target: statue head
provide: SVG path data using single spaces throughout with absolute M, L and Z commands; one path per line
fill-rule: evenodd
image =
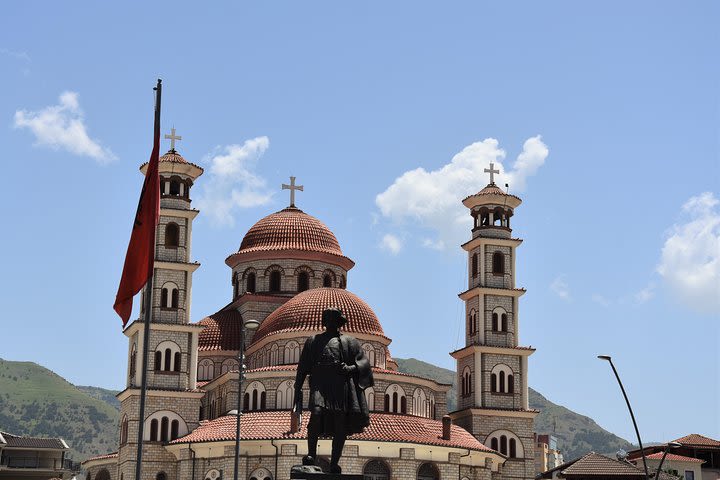
M 323 311 L 322 316 L 322 323 L 323 327 L 328 328 L 328 326 L 339 328 L 343 326 L 347 323 L 347 318 L 343 314 L 341 308 L 328 308 Z

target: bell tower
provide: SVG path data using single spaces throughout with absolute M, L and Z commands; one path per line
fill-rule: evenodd
M 516 252 L 523 240 L 512 237 L 511 220 L 515 210 L 522 202 L 520 198 L 505 192 L 494 183 L 494 175 L 500 173 L 491 162 L 490 167 L 484 171 L 490 174 L 490 183 L 479 192 L 464 199 L 463 204 L 468 208 L 473 219 L 472 238 L 461 246 L 468 254 L 468 289 L 458 295 L 465 304 L 465 347 L 450 354 L 456 359 L 459 391 L 457 411 L 450 414 L 455 423 L 467 429 L 484 444 L 508 457 L 503 467 L 503 476 L 509 478 L 534 479 L 534 454 L 533 423 L 537 411 L 528 409 L 528 358 L 535 350 L 519 345 L 519 300 L 526 290 L 516 287 Z
M 143 323 L 146 288 L 142 292 L 140 317 L 125 328 L 124 333 L 129 338 L 127 387 L 117 396 L 121 403 L 120 414 L 121 418 L 118 466 L 124 480 L 134 480 L 138 430 L 142 358 L 142 352 L 146 341 L 148 345 L 146 414 L 144 421 L 144 448 L 145 456 L 143 477 L 154 479 L 161 470 L 170 478 L 176 478 L 176 473 L 162 470 L 162 466 L 175 465 L 162 445 L 191 431 L 198 426 L 200 403 L 203 393 L 196 390 L 198 337 L 202 327 L 189 323 L 191 304 L 192 274 L 201 264 L 191 261 L 192 223 L 200 211 L 191 208 L 190 192 L 195 180 L 204 172 L 202 168 L 185 160 L 175 149 L 175 141 L 181 139 L 172 128 L 171 134 L 164 136 L 171 141 L 171 149 L 159 159 L 160 193 L 160 212 L 156 235 L 150 334 L 148 339 L 144 338 Z M 149 164 L 145 163 L 139 168 L 144 175 Z

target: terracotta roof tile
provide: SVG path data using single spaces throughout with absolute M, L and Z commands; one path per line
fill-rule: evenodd
M 693 457 L 689 457 L 668 453 L 665 458 L 666 461 L 678 461 L 683 462 L 704 463 L 704 460 L 698 459 Z M 663 452 L 659 452 L 646 456 L 647 459 L 659 460 L 662 459 Z M 641 461 L 641 457 L 637 459 Z
M 255 344 L 267 336 L 283 332 L 307 332 L 307 335 L 318 333 L 324 330 L 321 321 L 322 311 L 327 308 L 340 307 L 348 321 L 341 330 L 350 334 L 361 333 L 386 337 L 377 317 L 368 304 L 354 294 L 344 289 L 332 288 L 314 288 L 298 294 L 273 312 L 264 320 L 254 335 L 252 343 Z
M 675 440 L 674 441 L 679 443 L 683 445 L 694 446 L 700 446 L 707 447 L 720 448 L 720 441 L 707 437 L 697 434 L 691 434 Z
M 326 225 L 316 218 L 295 207 L 289 207 L 267 216 L 255 223 L 247 232 L 240 246 L 239 253 L 247 253 L 256 251 L 279 250 L 299 250 L 328 253 L 339 256 L 343 255 L 339 244 L 335 236 Z
M 420 417 L 379 413 L 371 413 L 370 426 L 361 434 L 352 435 L 349 439 L 374 441 L 405 442 L 471 449 L 472 450 L 494 452 L 482 444 L 463 428 L 453 425 L 451 431 L 451 440 L 442 440 L 442 422 Z M 299 432 L 293 434 L 289 433 L 290 419 L 290 411 L 245 412 L 241 417 L 241 438 L 254 440 L 288 438 L 306 438 L 308 415 L 303 415 L 303 425 Z M 224 416 L 211 421 L 204 422 L 190 434 L 170 443 L 190 443 L 235 440 L 236 416 Z
M 118 452 L 112 452 L 114 453 L 105 454 L 92 457 L 91 457 L 87 459 L 83 462 L 81 463 L 84 463 L 95 460 L 100 460 L 113 458 L 117 458 L 118 456 Z
M 509 194 L 504 191 L 494 183 L 490 183 L 480 191 L 472 195 L 467 196 L 464 200 L 475 196 L 490 195 L 501 195 L 511 197 L 516 199 L 521 200 L 520 198 L 514 195 Z
M 240 343 L 240 327 L 242 320 L 240 313 L 236 310 L 223 310 L 209 316 L 197 323 L 205 327 L 199 335 L 198 346 L 198 350 L 202 351 L 211 350 L 238 350 Z
M 34 437 L 20 436 L 4 432 L 0 432 L 5 441 L 4 447 L 35 448 L 41 449 L 45 448 L 50 449 L 64 449 L 68 448 L 64 441 L 59 438 L 46 438 Z
M 183 157 L 175 150 L 170 150 L 162 156 L 160 156 L 159 161 L 161 163 L 169 163 L 184 164 L 191 165 L 203 171 L 202 167 L 188 161 Z M 141 169 L 146 166 L 149 162 L 146 162 L 141 165 Z
M 616 460 L 593 452 L 591 452 L 576 460 L 569 463 L 569 466 L 561 470 L 563 475 L 603 476 L 612 476 L 616 475 L 645 477 L 644 471 L 637 467 L 626 462 Z

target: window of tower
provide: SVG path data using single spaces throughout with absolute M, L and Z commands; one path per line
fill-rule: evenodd
M 502 210 L 503 209 L 498 208 L 494 210 L 493 215 L 493 226 L 503 226 L 503 220 L 504 214 Z
M 162 286 L 161 293 L 161 308 L 168 309 L 177 309 L 179 306 L 179 290 L 176 284 L 172 282 L 167 282 Z
M 246 292 L 251 293 L 255 293 L 256 289 L 256 273 L 252 272 L 248 274 L 246 281 Z
M 500 453 L 504 455 L 507 455 L 507 438 L 505 435 L 501 435 L 500 438 Z
M 520 458 L 524 457 L 524 452 L 522 443 L 518 437 L 513 432 L 506 430 L 499 430 L 489 434 L 484 443 L 487 446 L 511 458 Z
M 344 289 L 346 288 L 346 280 L 344 275 L 341 275 L 340 277 L 339 288 Z
M 472 393 L 472 374 L 470 368 L 466 366 L 463 371 L 462 378 L 462 384 L 461 386 L 462 396 L 467 397 Z
M 171 180 L 170 183 L 169 194 L 171 195 L 178 196 L 181 194 L 180 189 L 181 191 L 180 182 L 177 180 Z
M 486 210 L 481 210 L 480 219 L 481 217 L 481 226 L 485 227 L 489 226 L 489 221 L 490 215 L 488 211 Z
M 297 281 L 297 292 L 301 292 L 305 291 L 309 289 L 309 276 L 307 272 L 303 271 L 298 274 Z
M 493 312 L 492 315 L 492 330 L 495 331 L 499 331 L 498 324 L 498 314 L 497 312 Z
M 514 383 L 513 371 L 509 366 L 502 364 L 498 364 L 493 367 L 491 371 L 491 392 L 498 393 L 504 393 L 509 394 L 514 393 L 514 388 L 513 381 Z
M 477 276 L 478 272 L 478 254 L 474 254 L 473 253 L 471 263 L 472 261 L 472 275 L 473 277 Z
M 508 331 L 507 319 L 507 315 L 506 313 L 502 313 L 501 316 L 501 331 L 506 332 Z
M 270 292 L 281 292 L 281 274 L 279 270 L 274 270 L 270 273 L 270 277 L 269 288 Z
M 326 274 L 323 277 L 323 287 L 331 287 L 332 285 L 332 279 L 330 275 Z
M 165 228 L 165 248 L 177 248 L 179 245 L 179 226 L 175 223 L 168 223 Z
M 492 262 L 492 273 L 498 275 L 504 274 L 505 269 L 504 260 L 504 256 L 501 251 L 497 251 L 493 253 Z

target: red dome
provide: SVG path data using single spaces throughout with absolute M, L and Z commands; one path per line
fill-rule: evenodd
M 302 292 L 291 299 L 268 316 L 262 323 L 256 332 L 253 340 L 253 344 L 270 335 L 286 332 L 312 332 L 316 333 L 324 330 L 321 320 L 322 312 L 327 308 L 336 307 L 341 308 L 348 321 L 341 330 L 348 333 L 360 333 L 385 337 L 383 330 L 377 317 L 368 304 L 354 294 L 344 289 L 330 288 L 316 288 Z
M 206 327 L 199 333 L 198 350 L 202 351 L 213 350 L 238 350 L 241 336 L 240 327 L 242 323 L 242 318 L 239 312 L 235 309 L 220 311 L 201 320 L 198 324 Z
M 301 210 L 294 207 L 289 207 L 265 217 L 251 227 L 243 239 L 238 253 L 245 253 L 262 251 L 295 250 L 319 252 L 342 256 L 342 252 L 336 237 L 320 220 L 305 213 Z

